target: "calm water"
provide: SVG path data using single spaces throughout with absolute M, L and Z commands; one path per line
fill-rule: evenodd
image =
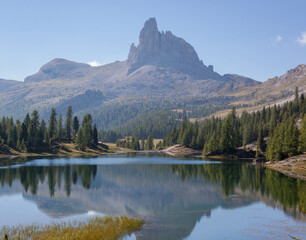
M 306 182 L 293 179 L 273 171 L 253 167 L 248 163 L 237 163 L 210 161 L 204 161 L 197 158 L 181 159 L 167 157 L 160 155 L 131 154 L 129 155 L 112 155 L 95 158 L 47 159 L 28 160 L 20 159 L 14 164 L 8 166 L 3 160 L 0 169 L 0 225 L 9 225 L 35 223 L 45 223 L 78 219 L 83 219 L 95 215 L 127 215 L 145 218 L 146 223 L 142 231 L 130 237 L 130 239 L 223 239 L 292 239 L 289 235 L 306 239 L 306 218 L 303 214 L 306 209 Z

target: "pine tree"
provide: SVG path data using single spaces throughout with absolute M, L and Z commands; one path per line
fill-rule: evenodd
M 289 119 L 284 122 L 276 126 L 271 135 L 270 134 L 270 139 L 268 143 L 267 155 L 267 159 L 272 160 L 281 160 L 288 157 L 295 155 L 298 153 L 298 139 L 299 133 L 297 127 L 294 123 L 292 119 Z
M 135 139 L 136 143 L 136 150 L 140 150 L 140 146 L 139 139 L 138 137 Z
M 263 131 L 261 126 L 258 133 L 257 143 L 256 156 L 257 157 L 259 157 L 260 154 L 265 151 L 265 145 L 263 135 Z
M 145 148 L 145 138 L 143 137 L 141 141 L 141 149 L 144 150 Z
M 26 150 L 25 140 L 23 139 L 22 138 L 21 146 L 21 150 L 24 151 Z
M 306 152 L 306 114 L 305 114 L 303 119 L 302 121 L 301 130 L 300 128 L 299 144 L 299 151 L 302 152 Z
M 21 124 L 21 126 L 19 135 L 19 139 L 20 141 L 25 140 L 27 140 L 27 136 L 28 136 L 27 132 L 27 128 L 24 122 Z
M 69 141 L 71 138 L 71 130 L 73 121 L 72 120 L 72 108 L 70 105 L 67 110 L 66 115 L 65 130 L 66 137 Z
M 30 125 L 31 127 L 31 135 L 32 135 L 31 137 L 33 141 L 33 144 L 36 145 L 38 144 L 39 140 L 39 125 L 40 127 L 39 119 L 39 115 L 38 111 L 34 110 L 31 115 Z M 29 129 L 28 132 L 29 133 L 30 133 Z
M 35 129 L 34 124 L 31 120 L 29 127 L 28 128 L 28 138 L 26 142 L 26 149 L 29 153 L 30 152 L 35 148 L 35 139 L 34 134 L 35 136 Z
M 49 143 L 51 143 L 56 139 L 57 133 L 57 128 L 56 109 L 54 108 L 52 108 L 50 115 L 49 121 L 48 124 L 48 137 Z
M 277 114 L 276 105 L 274 105 L 274 106 L 271 110 L 270 125 L 270 131 L 274 129 L 277 123 Z
M 13 118 L 10 118 L 8 121 L 6 132 L 7 139 L 7 143 L 10 147 L 14 147 L 16 145 L 17 139 L 17 133 L 14 125 L 14 121 Z
M 194 149 L 197 149 L 197 143 L 195 135 L 192 136 L 192 140 L 190 146 L 190 147 Z
M 303 103 L 305 102 L 304 99 L 304 94 L 302 93 L 300 97 L 300 115 L 303 119 L 303 117 L 306 112 L 306 108 L 305 110 L 304 104 L 306 106 L 306 104 Z
M 62 115 L 60 112 L 58 122 L 58 132 L 57 130 L 58 134 L 58 137 L 61 141 L 63 139 L 64 135 L 63 122 Z
M 85 146 L 90 148 L 92 144 L 92 128 L 91 123 L 92 122 L 88 121 L 86 122 L 85 122 L 83 127 L 82 129 L 83 135 L 82 133 L 83 141 Z
M 24 123 L 26 127 L 27 129 L 30 123 L 30 117 L 29 113 L 27 113 L 24 119 L 23 123 Z
M 98 144 L 98 133 L 95 123 L 93 129 L 92 134 L 92 138 L 93 144 L 97 146 Z
M 79 125 L 79 121 L 76 115 L 73 119 L 72 126 L 74 132 L 74 136 L 75 138 L 79 130 L 80 124 Z
M 45 120 L 43 119 L 40 124 L 39 135 L 39 143 L 41 146 L 43 142 L 46 138 L 46 135 L 47 129 Z
M 76 136 L 76 143 L 79 148 L 83 150 L 87 147 L 86 146 L 83 136 L 83 131 L 81 127 L 78 131 L 77 135 Z
M 187 147 L 191 147 L 190 146 L 192 139 L 192 127 L 191 123 L 188 123 L 187 127 L 183 134 L 182 140 L 182 144 Z
M 298 141 L 299 133 L 297 127 L 294 122 L 293 120 L 289 119 L 282 124 L 284 128 L 285 133 L 284 138 L 284 142 L 282 152 L 284 156 L 284 158 L 286 157 L 290 157 L 296 155 L 298 151 Z
M 226 117 L 222 125 L 221 134 L 220 146 L 223 152 L 227 153 L 228 154 L 233 152 L 234 150 L 233 130 L 231 123 L 231 119 L 229 115 L 228 117 Z
M 147 139 L 145 149 L 148 150 L 152 150 L 153 148 L 153 138 L 152 134 L 150 134 Z

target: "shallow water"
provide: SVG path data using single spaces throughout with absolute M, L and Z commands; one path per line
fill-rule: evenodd
M 0 167 L 0 225 L 10 225 L 36 223 L 42 224 L 57 221 L 63 221 L 81 219 L 96 215 L 125 215 L 144 218 L 146 223 L 143 230 L 130 237 L 140 239 L 291 239 L 289 235 L 301 238 L 306 238 L 306 219 L 304 215 L 306 206 L 306 183 L 285 176 L 272 170 L 256 168 L 247 163 L 201 160 L 197 158 L 173 158 L 155 154 L 114 154 L 95 158 L 82 158 L 18 160 L 13 165 Z

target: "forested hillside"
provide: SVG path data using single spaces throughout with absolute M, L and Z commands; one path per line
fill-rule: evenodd
M 260 111 L 250 113 L 244 112 L 238 118 L 234 107 L 231 112 L 225 119 L 215 118 L 211 118 L 200 125 L 197 123 L 193 124 L 189 122 L 183 121 L 181 125 L 177 128 L 174 127 L 164 138 L 163 145 L 168 146 L 179 143 L 191 148 L 203 150 L 204 154 L 210 153 L 219 154 L 231 154 L 235 153 L 237 148 L 241 146 L 245 147 L 249 143 L 257 141 L 257 155 L 262 154 L 266 151 L 266 145 L 263 138 L 269 136 L 267 143 L 267 152 L 266 157 L 271 160 L 282 159 L 296 154 L 300 152 L 306 151 L 305 145 L 306 139 L 306 117 L 304 116 L 306 112 L 306 102 L 302 93 L 300 97 L 296 88 L 296 93 L 295 100 L 288 102 L 281 106 L 280 105 L 267 108 L 264 108 Z M 296 122 L 303 117 L 301 129 L 299 131 Z

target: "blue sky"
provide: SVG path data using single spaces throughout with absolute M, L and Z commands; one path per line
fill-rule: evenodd
M 181 37 L 191 44 L 206 65 L 212 64 L 217 72 L 221 74 L 230 73 L 240 74 L 261 81 L 282 74 L 301 63 L 306 64 L 306 0 L 259 0 L 255 1 L 239 0 L 179 1 L 165 0 L 114 1 L 82 0 L 54 0 L 50 1 L 32 0 L 0 0 L 0 78 L 22 80 L 27 76 L 36 73 L 42 65 L 55 58 L 59 57 L 79 62 L 85 62 L 95 61 L 104 64 L 119 60 L 126 60 L 131 42 L 138 43 L 138 35 L 145 21 L 151 17 L 155 17 L 160 31 L 170 30 L 177 36 Z

